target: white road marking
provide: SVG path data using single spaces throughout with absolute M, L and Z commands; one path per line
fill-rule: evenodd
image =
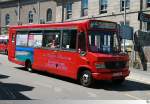
M 143 100 L 141 98 L 128 94 L 124 94 L 127 96 L 132 98 L 136 100 Z

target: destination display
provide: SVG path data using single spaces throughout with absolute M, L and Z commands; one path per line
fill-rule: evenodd
M 95 21 L 91 21 L 90 26 L 90 28 L 97 29 L 116 29 L 117 26 L 116 23 L 108 22 Z

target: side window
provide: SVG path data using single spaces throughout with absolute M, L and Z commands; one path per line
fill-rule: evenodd
M 18 32 L 17 34 L 16 41 L 16 45 L 19 46 L 27 46 L 28 38 L 28 32 Z M 12 39 L 12 41 L 13 41 L 13 40 Z
M 42 32 L 38 31 L 40 32 L 30 32 L 28 38 L 28 46 L 31 47 L 42 47 Z
M 52 31 L 45 31 L 43 37 L 43 47 L 52 48 L 60 48 L 60 39 L 61 31 L 57 30 L 59 31 L 50 30 Z
M 78 49 L 80 49 L 82 51 L 86 51 L 86 36 L 84 32 L 81 32 L 78 37 Z
M 63 36 L 62 44 L 62 48 L 66 50 L 75 50 L 76 48 L 76 40 L 77 34 L 77 30 L 65 30 L 64 29 L 63 34 L 62 38 Z

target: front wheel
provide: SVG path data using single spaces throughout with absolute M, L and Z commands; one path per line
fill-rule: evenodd
M 30 61 L 26 61 L 25 64 L 25 69 L 30 72 L 34 71 L 32 69 L 32 65 Z
M 85 87 L 89 87 L 93 84 L 93 80 L 91 72 L 87 70 L 86 70 L 82 72 L 80 76 L 80 84 Z

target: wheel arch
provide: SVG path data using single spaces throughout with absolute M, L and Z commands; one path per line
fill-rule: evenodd
M 26 59 L 25 61 L 25 65 L 26 67 L 27 63 L 31 63 L 32 65 L 32 63 L 31 59 Z

